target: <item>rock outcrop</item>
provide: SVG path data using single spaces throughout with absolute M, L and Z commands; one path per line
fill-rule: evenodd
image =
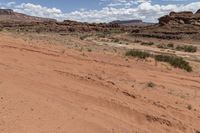
M 196 13 L 196 14 L 200 13 L 200 8 Z
M 193 12 L 188 11 L 180 12 L 172 12 L 168 15 L 162 16 L 164 17 L 159 18 L 159 24 L 162 25 L 173 25 L 188 24 L 199 26 L 200 26 L 200 10 L 198 10 L 194 15 Z
M 43 22 L 52 21 L 56 22 L 56 20 L 54 19 L 46 18 L 31 16 L 24 14 L 15 12 L 11 9 L 0 9 L 0 22 L 12 22 L 10 21 L 17 22 Z
M 0 9 L 0 15 L 10 15 L 14 14 L 14 11 L 10 9 Z

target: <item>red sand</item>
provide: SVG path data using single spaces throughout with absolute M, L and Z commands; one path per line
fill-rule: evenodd
M 194 73 L 188 73 L 181 70 L 168 70 L 161 68 L 142 62 L 138 62 L 133 59 L 126 61 L 123 57 L 91 52 L 84 55 L 80 52 L 73 50 L 65 49 L 61 46 L 54 46 L 54 48 L 42 46 L 28 46 L 25 41 L 1 34 L 0 39 L 0 129 L 0 133 L 107 133 L 142 133 L 153 132 L 151 133 L 171 132 L 200 133 L 200 77 Z M 146 85 L 151 81 L 156 85 L 152 88 Z

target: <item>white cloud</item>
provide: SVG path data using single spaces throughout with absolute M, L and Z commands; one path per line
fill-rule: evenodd
M 121 3 L 125 3 L 120 6 L 121 7 L 116 6 L 112 5 L 114 6 L 109 5 L 99 10 L 88 10 L 84 9 L 67 13 L 63 13 L 60 9 L 54 8 L 48 8 L 40 5 L 36 5 L 31 3 L 23 3 L 19 5 L 17 5 L 14 3 L 9 4 L 9 8 L 10 7 L 16 11 L 19 12 L 35 16 L 54 18 L 59 20 L 63 20 L 68 19 L 80 21 L 95 22 L 108 22 L 113 20 L 117 20 L 138 19 L 143 19 L 144 21 L 155 22 L 156 22 L 159 17 L 169 13 L 171 11 L 185 11 L 183 10 L 191 11 L 195 12 L 196 10 L 200 9 L 200 2 L 195 2 L 188 4 L 173 4 L 165 5 L 153 4 L 147 0 L 111 0 L 113 1 L 117 1 Z M 131 6 L 126 6 L 126 3 L 130 3 L 132 1 L 136 2 L 134 1 L 141 2 L 133 7 Z M 109 1 L 107 0 L 102 0 L 105 1 Z M 6 7 L 6 5 L 3 6 Z
M 63 14 L 61 10 L 56 8 L 50 8 L 44 7 L 40 5 L 37 5 L 29 3 L 23 3 L 19 5 L 15 5 L 14 7 L 14 11 L 27 14 L 35 16 L 46 17 L 60 19 L 59 17 L 62 17 L 62 13 Z

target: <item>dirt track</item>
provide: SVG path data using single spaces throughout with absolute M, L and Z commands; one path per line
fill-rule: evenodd
M 84 54 L 75 50 L 65 49 L 61 46 L 34 46 L 27 45 L 25 41 L 1 34 L 0 39 L 0 132 L 3 133 L 93 133 L 139 133 L 150 132 L 154 133 L 169 132 L 177 132 L 200 133 L 200 76 L 196 73 L 188 73 L 181 70 L 168 70 L 164 68 L 154 66 L 153 63 L 146 63 L 132 59 L 127 60 L 119 56 L 100 53 L 88 52 Z M 147 86 L 148 82 L 152 82 L 156 85 L 152 88 Z

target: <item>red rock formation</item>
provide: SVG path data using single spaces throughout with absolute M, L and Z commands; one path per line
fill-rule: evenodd
M 200 13 L 199 15 L 200 10 L 198 10 L 196 14 L 193 14 L 193 13 L 189 11 L 179 12 L 175 13 L 177 12 L 172 12 L 168 15 L 162 16 L 164 17 L 159 18 L 159 24 L 162 25 L 177 25 L 184 24 L 199 25 L 200 27 Z

